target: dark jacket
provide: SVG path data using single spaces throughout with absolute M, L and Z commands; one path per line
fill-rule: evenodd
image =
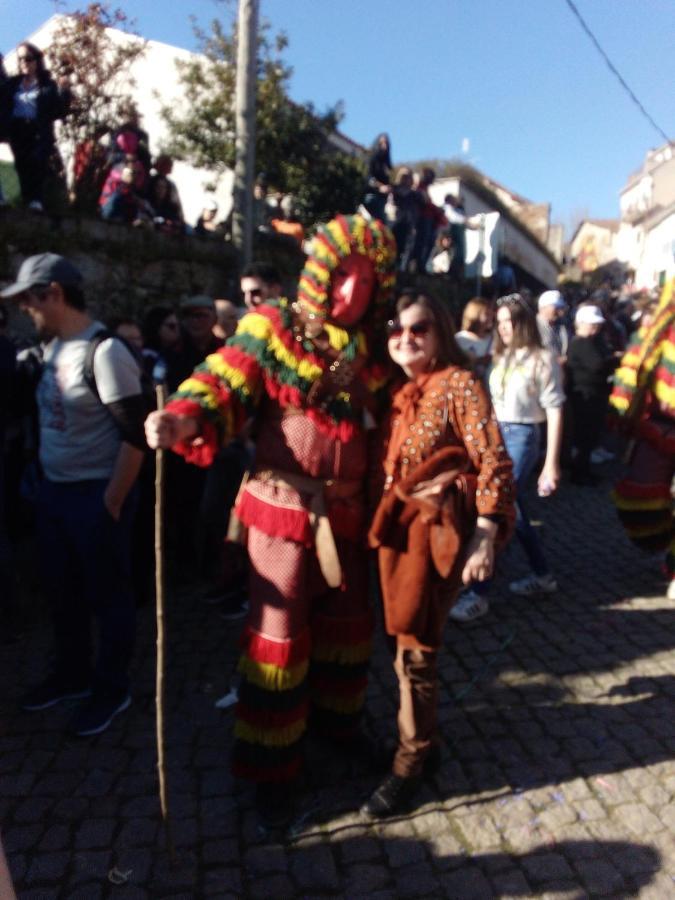
M 609 396 L 609 377 L 616 366 L 615 360 L 601 334 L 590 337 L 575 336 L 569 346 L 567 362 L 567 370 L 569 381 L 569 393 L 581 395 L 586 398 L 594 396 Z
M 45 72 L 38 77 L 38 91 L 36 118 L 35 122 L 37 145 L 40 150 L 50 154 L 55 144 L 54 122 L 65 117 L 69 109 L 71 100 L 71 92 L 68 88 L 60 89 L 49 73 Z M 17 75 L 7 79 L 2 102 L 2 106 L 7 116 L 10 142 L 12 138 L 13 125 L 16 121 L 13 116 L 14 96 L 21 84 L 23 76 Z

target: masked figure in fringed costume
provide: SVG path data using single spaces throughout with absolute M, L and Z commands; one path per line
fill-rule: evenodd
M 628 470 L 625 476 L 615 487 L 614 498 L 619 516 L 630 539 L 638 546 L 650 552 L 666 550 L 666 572 L 669 579 L 668 597 L 675 600 L 675 533 L 671 488 L 675 466 L 675 278 L 665 287 L 652 322 L 645 328 L 639 330 L 634 341 L 630 344 L 615 374 L 614 386 L 610 399 L 612 411 L 619 417 L 617 424 L 628 433 L 632 441 Z
M 365 421 L 370 417 L 376 391 L 384 384 L 384 368 L 373 361 L 373 349 L 384 348 L 385 340 L 375 341 L 394 282 L 395 243 L 389 231 L 379 221 L 339 216 L 319 230 L 299 282 L 297 302 L 282 299 L 266 302 L 243 317 L 234 336 L 183 383 L 163 411 L 150 416 L 146 428 L 150 446 L 170 447 L 195 464 L 209 465 L 217 449 L 256 415 L 256 466 L 237 499 L 237 515 L 247 530 L 247 545 L 251 563 L 250 610 L 240 663 L 242 679 L 236 716 L 233 767 L 236 775 L 256 780 L 258 813 L 269 824 L 282 824 L 289 814 L 293 782 L 301 767 L 301 739 L 308 723 L 348 750 L 357 739 L 371 645 L 372 619 L 368 604 L 364 487 L 367 462 Z

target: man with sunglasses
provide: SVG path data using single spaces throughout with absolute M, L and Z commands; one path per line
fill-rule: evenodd
M 62 165 L 55 143 L 54 122 L 65 117 L 71 103 L 71 93 L 67 76 L 61 76 L 57 83 L 46 68 L 42 51 L 35 45 L 25 42 L 19 45 L 17 52 L 18 74 L 9 78 L 3 91 L 2 103 L 8 115 L 8 136 L 20 185 L 22 200 L 31 210 L 43 211 L 45 183 L 49 175 L 61 175 Z
M 248 311 L 250 311 L 269 300 L 278 298 L 281 294 L 281 278 L 276 268 L 272 265 L 264 262 L 254 261 L 242 272 L 240 284 L 244 303 Z
M 40 460 L 44 474 L 37 505 L 37 528 L 43 583 L 52 608 L 55 635 L 54 662 L 50 675 L 24 698 L 23 708 L 28 711 L 44 710 L 66 700 L 88 698 L 75 716 L 69 729 L 74 736 L 86 737 L 106 730 L 115 716 L 130 706 L 128 671 L 135 639 L 135 605 L 131 582 L 130 546 L 136 500 L 134 487 L 144 455 L 143 422 L 144 411 L 139 364 L 123 342 L 111 336 L 98 343 L 93 359 L 94 389 L 84 373 L 92 339 L 105 328 L 87 313 L 81 273 L 68 259 L 50 252 L 26 258 L 19 271 L 17 281 L 0 292 L 1 298 L 15 298 L 32 319 L 39 337 L 49 336 L 36 395 L 39 415 Z M 98 644 L 95 665 L 92 660 L 91 619 L 97 624 Z

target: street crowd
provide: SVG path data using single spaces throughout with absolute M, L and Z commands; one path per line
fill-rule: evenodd
M 675 442 L 675 303 L 671 283 L 660 297 L 607 288 L 573 300 L 561 290 L 519 291 L 513 270 L 463 306 L 458 330 L 446 303 L 432 291 L 396 290 L 396 272 L 435 272 L 464 277 L 464 229 L 471 226 L 458 197 L 448 196 L 442 211 L 427 198 L 434 172 L 400 169 L 392 183 L 388 137 L 377 139 L 361 210 L 320 225 L 310 241 L 293 226 L 293 203 L 281 203 L 283 231 L 304 245 L 307 256 L 296 289 L 284 295 L 280 273 L 264 260 L 242 271 L 239 297 L 219 298 L 198 294 L 148 308 L 141 317 L 100 322 L 89 316 L 84 276 L 69 259 L 47 251 L 28 256 L 0 295 L 0 577 L 4 634 L 21 641 L 23 625 L 12 596 L 14 548 L 29 517 L 35 530 L 44 594 L 53 614 L 54 653 L 43 682 L 27 689 L 21 707 L 28 714 L 80 699 L 69 730 L 80 739 L 103 733 L 132 703 L 131 671 L 137 606 L 154 598 L 154 457 L 148 450 L 166 449 L 166 561 L 170 583 L 196 590 L 228 621 L 243 620 L 231 766 L 236 775 L 256 783 L 256 810 L 267 828 L 284 827 L 293 815 L 307 733 L 341 748 L 383 776 L 360 810 L 365 819 L 381 819 L 410 808 L 424 775 L 438 767 L 438 660 L 448 619 L 462 626 L 489 614 L 490 585 L 503 548 L 514 535 L 525 552 L 530 571 L 507 585 L 510 592 L 538 601 L 559 589 L 554 546 L 544 546 L 529 517 L 531 481 L 543 501 L 559 489 L 564 475 L 584 490 L 599 483 L 602 464 L 628 443 L 627 468 L 614 488 L 616 508 L 630 538 L 647 550 L 666 552 L 669 597 L 674 598 L 671 488 Z M 138 121 L 128 121 L 114 137 L 101 197 L 102 216 L 134 223 L 141 209 L 154 222 L 184 224 L 167 157 L 150 162 Z M 39 210 L 52 121 L 67 110 L 66 91 L 47 81 L 37 49 L 25 43 L 18 49 L 22 75 L 8 82 L 13 104 L 8 128 L 25 203 Z M 378 598 L 399 686 L 398 743 L 388 753 L 361 727 L 375 617 L 371 567 L 377 566 Z M 36 343 L 16 348 L 7 330 L 7 305 L 18 303 L 35 325 Z M 155 383 L 165 384 L 171 396 L 163 409 L 153 409 Z M 203 229 L 212 230 L 216 210 L 205 204 Z

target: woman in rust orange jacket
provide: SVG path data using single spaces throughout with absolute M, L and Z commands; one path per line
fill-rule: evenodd
M 463 583 L 486 580 L 493 573 L 495 548 L 507 539 L 514 517 L 512 468 L 485 387 L 467 368 L 468 364 L 454 339 L 454 329 L 450 315 L 441 303 L 425 295 L 406 293 L 397 302 L 396 317 L 389 325 L 388 352 L 403 376 L 393 394 L 391 412 L 383 432 L 381 459 L 385 487 L 370 530 L 370 545 L 377 547 L 386 631 L 396 639 L 395 669 L 400 687 L 399 740 L 391 772 L 364 805 L 361 813 L 370 817 L 382 817 L 399 811 L 414 793 L 424 769 L 437 757 L 437 656 L 447 615 Z

